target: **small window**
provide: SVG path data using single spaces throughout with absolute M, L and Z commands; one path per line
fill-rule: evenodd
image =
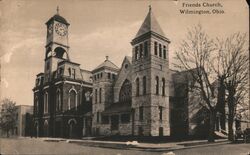
M 97 103 L 97 98 L 98 94 L 97 93 L 97 89 L 95 89 L 95 103 Z
M 165 60 L 166 58 L 166 46 L 163 46 L 163 56 Z
M 139 120 L 142 121 L 143 119 L 143 107 L 141 107 L 143 106 L 139 107 Z
M 97 79 L 99 79 L 99 74 L 97 74 Z
M 155 83 L 156 95 L 160 94 L 159 93 L 159 77 L 157 75 L 155 79 Z
M 99 123 L 99 118 L 100 120 L 99 116 L 100 118 L 100 112 L 97 112 L 97 123 Z
M 102 116 L 102 124 L 109 124 L 109 116 Z
M 139 49 L 140 53 L 140 58 L 144 57 L 143 56 L 143 44 L 140 44 L 139 48 L 140 47 Z
M 103 102 L 102 101 L 102 88 L 100 88 L 99 91 L 99 103 Z
M 128 67 L 128 64 L 125 64 L 125 69 L 129 68 Z
M 102 73 L 100 73 L 100 77 L 102 78 Z
M 121 117 L 121 123 L 129 123 L 130 121 L 130 115 L 128 114 L 122 114 Z
M 108 79 L 111 79 L 111 73 L 108 73 Z
M 157 55 L 158 55 L 158 49 L 157 51 L 158 45 L 157 47 L 157 42 L 154 42 L 154 54 Z
M 163 45 L 159 44 L 159 57 L 162 57 L 162 46 Z
M 143 95 L 147 94 L 146 93 L 146 76 L 144 76 L 143 79 Z
M 136 96 L 139 96 L 139 78 L 137 78 L 136 81 Z
M 70 77 L 71 75 L 71 68 L 68 68 L 68 71 Z
M 139 51 L 138 50 L 138 46 L 136 46 L 135 49 L 135 60 L 138 60 Z
M 148 42 L 146 42 L 148 41 L 144 42 L 144 56 L 147 57 L 148 55 Z
M 76 77 L 75 73 L 75 69 L 73 67 L 72 72 L 72 78 L 75 79 Z
M 162 114 L 163 110 L 163 107 L 161 106 L 159 106 L 159 119 L 162 120 L 162 116 L 163 112 Z
M 112 79 L 115 80 L 116 76 L 115 74 L 112 74 Z

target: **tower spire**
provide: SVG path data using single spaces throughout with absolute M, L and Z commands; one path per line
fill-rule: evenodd
M 59 15 L 59 7 L 58 5 L 56 10 L 58 15 Z
M 151 8 L 152 9 L 150 4 L 149 7 L 149 12 L 151 12 Z

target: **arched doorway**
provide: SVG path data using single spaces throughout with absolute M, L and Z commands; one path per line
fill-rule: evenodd
M 71 119 L 68 121 L 69 131 L 69 138 L 77 138 L 77 123 L 75 119 Z
M 49 135 L 49 125 L 47 120 L 45 120 L 44 123 L 44 137 L 48 137 Z
M 35 122 L 34 127 L 35 132 L 34 135 L 35 137 L 39 137 L 39 127 L 38 122 Z M 31 132 L 31 134 L 32 134 L 32 133 Z

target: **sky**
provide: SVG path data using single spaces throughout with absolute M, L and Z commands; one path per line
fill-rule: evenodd
M 32 88 L 34 87 L 36 75 L 44 70 L 44 63 L 46 36 L 46 29 L 45 22 L 56 13 L 57 6 L 59 6 L 59 14 L 65 18 L 70 23 L 69 32 L 69 43 L 70 49 L 69 54 L 72 61 L 80 63 L 82 69 L 91 70 L 104 61 L 107 54 L 110 60 L 118 66 L 120 66 L 125 55 L 131 56 L 132 52 L 132 47 L 130 43 L 135 36 L 148 12 L 148 6 L 152 5 L 152 10 L 166 36 L 171 42 L 169 49 L 170 61 L 170 66 L 173 61 L 174 53 L 179 47 L 181 40 L 185 39 L 187 30 L 200 23 L 204 29 L 212 38 L 220 37 L 226 37 L 235 32 L 249 33 L 249 28 L 248 6 L 244 0 L 220 0 L 214 1 L 208 0 L 198 1 L 188 1 L 158 0 L 154 1 L 146 0 L 127 0 L 129 1 L 99 0 L 90 1 L 84 0 L 42 0 L 0 0 L 0 45 L 1 67 L 1 79 L 0 94 L 2 99 L 8 97 L 15 101 L 19 105 L 33 105 L 33 95 Z M 182 3 L 198 3 L 206 2 L 215 3 L 219 2 L 224 6 L 220 8 L 226 13 L 222 14 L 199 15 L 181 14 L 179 9 L 207 9 L 211 10 L 215 8 L 193 7 L 184 8 Z

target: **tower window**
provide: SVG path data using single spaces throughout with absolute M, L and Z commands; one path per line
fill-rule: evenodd
M 100 77 L 102 78 L 102 73 L 100 73 Z
M 143 106 L 139 107 L 139 120 L 142 121 L 143 119 L 143 115 L 144 111 L 143 113 L 143 107 L 141 107 Z
M 140 54 L 140 58 L 144 57 L 143 56 L 143 44 L 140 44 L 139 47 L 140 47 L 139 50 Z
M 56 95 L 56 109 L 57 111 L 61 110 L 61 96 L 60 89 L 58 89 Z
M 135 49 L 135 60 L 138 60 L 138 54 L 139 56 L 138 50 L 138 46 L 136 46 Z
M 159 119 L 162 120 L 162 116 L 163 112 L 162 114 L 163 108 L 162 106 L 159 106 Z
M 154 42 L 154 54 L 157 55 L 158 55 L 158 51 L 157 48 L 158 50 L 157 42 Z
M 136 81 L 136 96 L 139 96 L 139 78 L 137 78 Z
M 160 77 L 156 76 L 155 83 L 156 83 L 155 87 L 156 91 L 156 95 L 160 94 L 159 93 L 159 78 Z
M 69 93 L 69 105 L 68 109 L 71 110 L 69 109 L 73 109 L 73 107 L 77 107 L 77 95 L 76 91 L 72 89 Z
M 166 46 L 163 46 L 163 56 L 165 60 L 166 58 Z
M 165 78 L 162 78 L 162 96 L 165 96 Z
M 99 103 L 103 102 L 101 101 L 102 99 L 102 88 L 100 88 L 99 91 Z
M 163 45 L 159 44 L 159 56 L 162 57 L 162 46 Z
M 68 68 L 69 76 L 71 76 L 71 68 Z
M 144 42 L 144 56 L 147 57 L 148 55 L 148 42 L 146 42 L 148 41 Z
M 143 79 L 143 95 L 147 94 L 146 93 L 146 76 L 144 76 Z

